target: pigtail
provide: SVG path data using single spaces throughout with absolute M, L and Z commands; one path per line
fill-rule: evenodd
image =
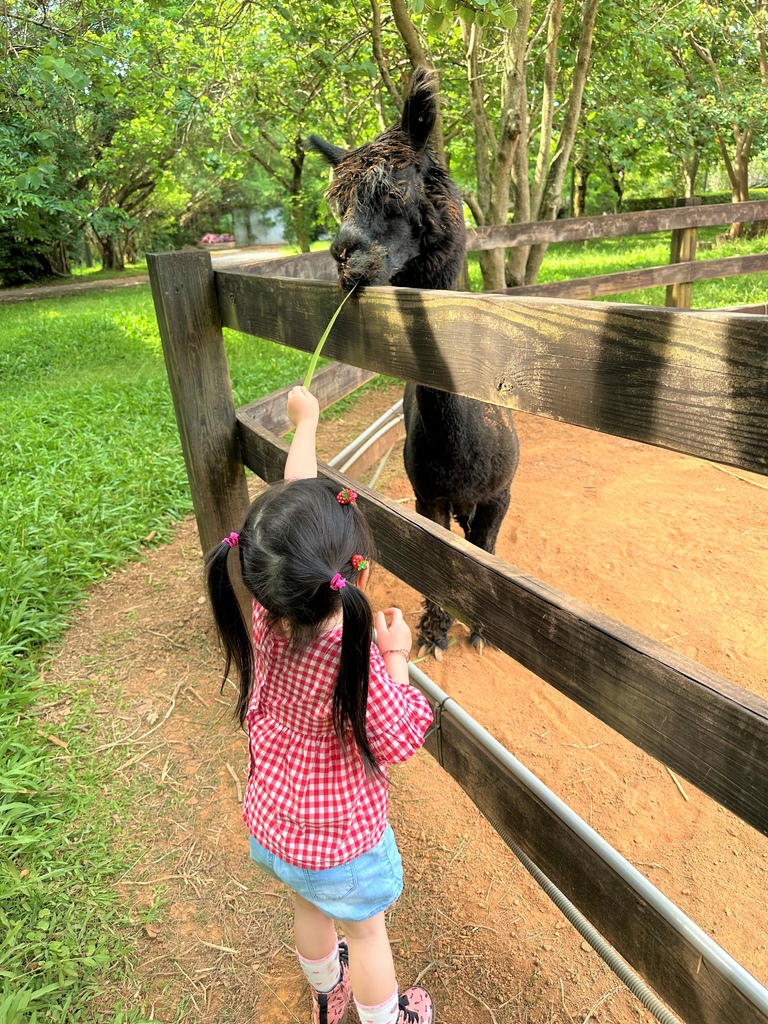
M 222 690 L 233 663 L 237 671 L 239 690 L 236 708 L 236 715 L 241 725 L 244 723 L 253 686 L 254 668 L 254 659 L 251 634 L 244 621 L 240 604 L 229 574 L 228 559 L 232 544 L 227 540 L 223 540 L 209 552 L 205 564 L 206 583 L 219 639 L 225 653 L 226 659 L 222 684 Z
M 344 731 L 346 723 L 350 725 L 356 746 L 362 758 L 367 776 L 386 778 L 374 759 L 366 734 L 366 717 L 370 672 L 370 650 L 373 639 L 373 617 L 370 605 L 363 592 L 355 586 L 344 586 L 340 592 L 343 615 L 343 622 L 339 671 L 332 699 L 332 711 L 334 727 L 341 744 L 345 745 Z

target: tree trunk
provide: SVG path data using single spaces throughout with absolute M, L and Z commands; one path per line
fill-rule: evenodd
M 572 150 L 578 124 L 581 114 L 583 96 L 589 65 L 599 0 L 582 0 L 580 15 L 580 26 L 576 57 L 561 130 L 548 172 L 540 206 L 531 211 L 535 220 L 555 220 L 559 208 L 566 171 Z M 531 284 L 535 282 L 548 247 L 545 243 L 531 246 L 525 270 L 525 284 Z
M 481 251 L 478 255 L 483 281 L 483 290 L 487 291 L 503 289 L 507 286 L 505 276 L 505 249 L 494 249 Z
M 527 141 L 529 134 L 526 55 L 532 5 L 530 0 L 518 4 L 518 20 L 514 29 L 506 34 L 510 56 L 509 93 L 510 108 L 518 112 L 520 138 L 512 156 L 511 169 L 512 207 L 516 224 L 531 221 L 531 197 Z M 505 268 L 505 285 L 511 287 L 523 284 L 530 246 L 516 246 L 509 250 Z
M 102 270 L 125 270 L 123 254 L 120 247 L 113 238 L 107 236 L 97 238 L 102 264 Z
M 129 264 L 138 262 L 138 251 L 135 233 L 132 229 L 127 234 L 123 248 L 124 262 Z
M 695 185 L 700 162 L 700 156 L 699 152 L 694 150 L 685 154 L 682 161 L 683 174 L 685 190 L 684 194 L 686 199 L 695 196 Z
M 624 185 L 623 178 L 623 173 L 622 169 L 616 170 L 612 162 L 608 159 L 607 166 L 612 188 L 616 197 L 614 201 L 614 213 L 618 215 L 622 210 Z
M 583 166 L 578 162 L 574 166 L 574 180 L 573 213 L 573 217 L 581 217 L 585 216 L 586 210 L 587 185 L 590 174 L 590 169 Z
M 737 144 L 733 163 L 732 196 L 733 202 L 746 202 L 749 198 L 748 176 L 749 170 L 749 163 L 752 141 L 752 131 L 736 133 Z M 731 241 L 743 237 L 746 229 L 744 222 L 735 222 L 731 225 L 730 234 Z
M 413 67 L 422 66 L 434 69 L 434 65 L 422 47 L 419 35 L 408 12 L 406 0 L 390 0 L 393 17 L 396 27 L 405 47 Z M 439 162 L 446 165 L 444 138 L 442 122 L 442 112 L 439 102 L 437 106 L 435 126 L 430 137 L 432 147 Z
M 296 234 L 298 247 L 302 253 L 308 253 L 310 249 L 310 241 L 307 223 L 307 214 L 302 201 L 302 176 L 305 154 L 300 137 L 296 137 L 294 155 L 291 159 L 293 173 L 291 183 L 291 221 Z
M 62 240 L 53 244 L 47 254 L 52 273 L 58 276 L 69 276 L 71 273 L 71 269 L 68 251 L 66 245 Z

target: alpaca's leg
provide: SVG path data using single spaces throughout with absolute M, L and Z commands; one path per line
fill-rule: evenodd
M 432 653 L 438 661 L 442 659 L 442 653 L 448 646 L 447 634 L 454 619 L 437 604 L 429 599 L 425 599 L 423 612 L 418 625 L 417 639 L 419 647 L 419 656 Z M 425 503 L 416 497 L 416 511 L 440 525 L 448 529 L 450 528 L 450 505 L 446 502 Z
M 466 524 L 458 517 L 467 538 L 470 542 L 494 555 L 499 532 L 510 503 L 510 492 L 508 488 L 483 504 L 478 504 L 470 522 Z M 481 654 L 486 644 L 479 632 L 471 631 L 469 641 Z

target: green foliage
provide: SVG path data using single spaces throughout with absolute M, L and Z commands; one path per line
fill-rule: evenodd
M 517 8 L 514 3 L 510 3 L 505 0 L 408 0 L 408 7 L 412 14 L 417 15 L 426 14 L 425 25 L 426 30 L 431 33 L 439 33 L 447 30 L 453 18 L 459 18 L 468 25 L 476 24 L 481 28 L 494 23 L 505 29 L 512 29 L 516 24 L 518 15 Z
M 121 837 L 113 819 L 121 795 L 110 788 L 110 761 L 90 755 L 87 734 L 77 728 L 93 721 L 91 698 L 96 684 L 87 666 L 59 692 L 39 674 L 79 599 L 116 565 L 142 556 L 142 539 L 155 529 L 158 543 L 170 537 L 170 523 L 192 509 L 149 290 L 139 289 L 0 307 L 0 400 L 4 413 L 0 434 L 0 563 L 4 567 L 0 584 L 0 1022 L 90 1021 L 93 997 L 104 990 L 112 973 L 124 969 L 130 951 L 125 945 L 126 913 L 114 891 L 114 880 L 124 871 L 133 852 L 130 835 Z M 240 404 L 300 377 L 307 355 L 228 332 L 227 344 L 236 399 Z M 40 717 L 41 705 L 55 706 L 61 698 L 72 704 L 69 716 L 53 727 Z M 146 1019 L 137 1011 L 116 1010 L 116 1019 L 140 1024 Z M 68 745 L 65 750 L 46 738 L 50 734 Z
M 51 274 L 51 265 L 46 253 L 46 245 L 18 239 L 11 229 L 0 227 L 0 286 L 11 287 L 25 284 L 38 280 Z

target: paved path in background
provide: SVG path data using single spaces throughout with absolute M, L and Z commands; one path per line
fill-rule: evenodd
M 149 274 L 139 274 L 123 278 L 112 278 L 103 280 L 76 282 L 58 285 L 31 286 L 20 288 L 0 289 L 0 304 L 39 300 L 88 292 L 105 291 L 142 285 L 149 283 Z M 280 257 L 282 254 L 280 246 L 264 248 L 251 247 L 210 252 L 214 269 L 230 268 Z

